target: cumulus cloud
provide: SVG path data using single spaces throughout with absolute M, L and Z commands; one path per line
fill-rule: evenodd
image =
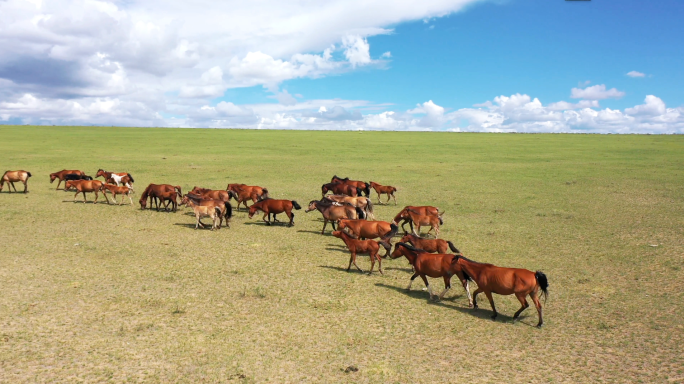
M 641 72 L 635 71 L 631 71 L 626 74 L 626 76 L 627 76 L 635 78 L 645 77 L 645 74 Z
M 572 88 L 571 93 L 571 98 L 579 99 L 594 100 L 599 100 L 611 98 L 619 98 L 624 97 L 625 93 L 614 88 L 607 90 L 605 84 L 601 84 L 583 88 L 585 89 L 577 88 Z

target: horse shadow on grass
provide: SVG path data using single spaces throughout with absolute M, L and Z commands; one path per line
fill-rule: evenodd
M 358 271 L 360 270 L 356 269 L 352 264 L 352 268 L 348 271 L 347 268 L 334 266 L 322 265 L 317 266 L 320 268 L 325 268 L 340 271 L 340 272 L 351 273 L 353 272 L 359 274 L 363 274 L 368 275 L 368 270 Z M 373 274 L 380 273 L 378 273 L 377 269 L 378 268 L 374 269 Z

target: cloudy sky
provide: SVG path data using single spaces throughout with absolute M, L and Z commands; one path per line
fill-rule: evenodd
M 151 0 L 0 0 L 0 124 L 45 124 L 244 128 L 312 129 L 641 133 L 684 133 L 684 22 L 684 3 L 680 0 L 643 1 L 623 0 L 566 1 L 562 0 L 299 0 L 209 1 Z

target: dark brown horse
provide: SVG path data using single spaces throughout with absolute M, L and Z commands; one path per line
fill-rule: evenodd
M 473 294 L 473 306 L 477 308 L 477 296 L 480 292 L 484 292 L 488 299 L 493 311 L 492 320 L 498 316 L 491 293 L 502 295 L 509 295 L 514 294 L 521 304 L 521 308 L 513 315 L 514 319 L 518 317 L 522 311 L 529 307 L 526 297 L 528 294 L 534 303 L 538 313 L 538 322 L 537 327 L 541 327 L 543 323 L 542 308 L 539 296 L 540 289 L 545 299 L 548 295 L 548 281 L 546 275 L 540 271 L 533 272 L 525 269 L 497 267 L 491 264 L 481 263 L 470 260 L 462 256 L 456 256 L 451 263 L 458 266 L 477 283 L 478 287 Z
M 397 203 L 394 194 L 397 190 L 397 188 L 390 186 L 384 186 L 375 182 L 371 181 L 370 185 L 376 192 L 378 196 L 378 203 L 381 203 L 380 199 L 380 195 L 382 194 L 386 194 L 387 196 L 387 204 L 389 201 L 391 196 L 394 200 L 396 206 Z
M 361 195 L 361 189 L 357 187 L 347 184 L 339 182 L 333 182 L 322 185 L 321 189 L 323 197 L 327 192 L 331 192 L 336 195 L 345 195 L 355 197 Z
M 265 213 L 262 219 L 267 225 L 271 225 L 270 221 L 266 219 L 272 212 L 274 215 L 285 212 L 290 220 L 288 226 L 294 226 L 294 214 L 292 211 L 293 208 L 297 210 L 301 209 L 301 206 L 295 201 L 266 198 L 256 202 L 251 206 L 249 208 L 249 218 L 251 218 L 255 215 L 257 211 L 261 211 Z
M 407 232 L 404 227 L 406 223 L 409 223 L 412 233 L 413 231 L 413 224 L 410 219 L 408 212 L 410 210 L 417 212 L 422 215 L 433 216 L 439 216 L 440 214 L 439 209 L 435 207 L 431 206 L 405 206 L 395 217 L 392 222 L 399 225 L 399 221 L 402 220 L 401 227 L 405 234 Z
M 368 253 L 371 260 L 371 267 L 368 275 L 373 274 L 372 273 L 376 259 L 379 264 L 379 272 L 383 274 L 381 266 L 381 259 L 378 253 L 379 249 L 379 245 L 382 245 L 388 254 L 390 250 L 391 245 L 385 241 L 361 240 L 355 239 L 353 238 L 343 231 L 333 231 L 332 235 L 341 239 L 342 239 L 345 244 L 350 251 L 350 258 L 349 265 L 347 269 L 349 273 L 352 263 L 359 271 L 363 272 L 356 263 L 356 259 L 357 253 Z
M 21 170 L 15 171 L 6 171 L 0 180 L 0 193 L 4 187 L 4 183 L 8 183 L 8 191 L 11 192 L 13 187 L 15 193 L 17 192 L 14 182 L 22 182 L 24 185 L 24 189 L 23 193 L 27 193 L 27 183 L 28 179 L 32 176 L 30 172 L 25 171 Z
M 317 210 L 322 214 L 324 221 L 324 225 L 321 234 L 323 234 L 328 222 L 331 222 L 334 231 L 335 229 L 335 222 L 339 219 L 352 219 L 365 218 L 364 211 L 347 203 L 337 203 L 326 200 L 318 201 L 314 200 L 309 203 L 306 213 Z
M 440 239 L 427 239 L 411 234 L 406 234 L 401 238 L 400 242 L 409 243 L 415 247 L 426 251 L 432 253 L 439 253 L 443 254 L 447 252 L 448 248 L 456 254 L 460 254 L 460 252 L 454 245 L 451 241 L 447 241 Z
M 74 174 L 84 176 L 86 176 L 84 172 L 79 170 L 63 170 L 58 172 L 52 173 L 50 175 L 50 183 L 53 183 L 55 179 L 59 180 L 56 190 L 59 189 L 60 184 L 65 180 L 65 176 L 69 174 Z
M 156 203 L 156 208 L 159 212 L 159 206 L 165 202 L 167 204 L 163 207 L 168 210 L 168 205 L 172 204 L 174 213 L 177 208 L 177 201 L 178 197 L 181 192 L 180 186 L 174 186 L 166 184 L 157 185 L 155 184 L 150 184 L 143 192 L 139 200 L 142 209 L 146 208 L 148 197 L 150 200 L 150 210 L 152 207 L 153 203 Z
M 226 225 L 229 229 L 230 227 L 229 223 L 232 216 L 232 207 L 229 202 L 217 199 L 207 199 L 203 196 L 197 194 L 189 193 L 182 197 L 181 205 L 187 205 L 188 201 L 192 200 L 196 205 L 212 207 L 219 207 L 221 214 L 219 218 L 219 222 L 218 227 L 220 229 L 225 218 Z
M 375 221 L 344 219 L 340 219 L 338 222 L 338 230 L 343 230 L 347 228 L 351 235 L 361 239 L 371 239 L 378 238 L 391 244 L 391 238 L 398 232 L 398 227 L 394 224 L 382 221 Z
M 463 287 L 466 292 L 470 307 L 474 306 L 469 289 L 469 283 L 470 277 L 457 265 L 452 262 L 456 255 L 448 254 L 433 254 L 425 252 L 424 250 L 415 248 L 403 242 L 398 242 L 390 257 L 395 259 L 401 256 L 405 256 L 413 266 L 415 272 L 411 278 L 409 285 L 406 289 L 410 290 L 412 283 L 416 277 L 420 276 L 428 289 L 431 300 L 434 296 L 426 276 L 434 278 L 442 277 L 446 288 L 437 296 L 441 300 L 451 287 L 450 281 L 452 276 L 456 275 L 461 282 Z
M 86 203 L 86 192 L 93 192 L 95 196 L 94 204 L 96 204 L 98 199 L 98 193 L 101 191 L 107 202 L 109 205 L 109 201 L 107 197 L 105 192 L 104 183 L 98 180 L 70 180 L 65 182 L 65 190 L 73 187 L 77 191 L 74 196 L 74 202 L 76 202 L 76 198 L 80 192 L 82 193 L 84 198 L 83 202 Z
M 369 183 L 361 181 L 355 180 L 350 180 L 347 176 L 346 178 L 342 178 L 338 177 L 336 175 L 332 177 L 331 182 L 340 182 L 351 185 L 355 187 L 360 189 L 361 191 L 365 193 L 366 196 L 370 196 L 370 187 Z M 359 193 L 360 197 L 361 193 Z

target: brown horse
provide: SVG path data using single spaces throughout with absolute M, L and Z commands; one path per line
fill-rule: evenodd
M 433 294 L 426 276 L 434 278 L 442 277 L 446 288 L 437 296 L 441 300 L 451 287 L 450 281 L 453 275 L 457 276 L 461 282 L 463 287 L 466 292 L 470 307 L 474 306 L 469 289 L 469 283 L 470 277 L 457 265 L 451 262 L 458 256 L 450 254 L 433 254 L 425 252 L 424 250 L 415 248 L 403 242 L 399 242 L 395 245 L 395 249 L 390 258 L 395 259 L 401 256 L 405 256 L 413 266 L 415 271 L 406 290 L 410 290 L 412 284 L 415 278 L 420 276 L 428 289 L 431 300 L 433 298 Z
M 244 184 L 228 184 L 226 191 L 231 191 L 234 193 L 233 197 L 238 203 L 237 208 L 239 212 L 240 204 L 244 204 L 246 211 L 248 208 L 247 201 L 251 200 L 254 204 L 258 201 L 263 199 L 268 198 L 268 190 L 265 188 L 257 186 L 248 186 Z
M 351 185 L 355 187 L 360 189 L 361 191 L 365 193 L 366 196 L 370 196 L 370 187 L 369 183 L 361 181 L 354 180 L 350 180 L 348 177 L 344 178 L 340 178 L 335 175 L 331 178 L 331 182 L 340 182 Z M 361 193 L 359 193 L 359 196 L 361 196 Z
M 361 195 L 361 189 L 352 185 L 339 182 L 335 182 L 322 185 L 321 189 L 323 198 L 327 192 L 331 192 L 336 195 L 345 195 L 355 197 Z
M 347 228 L 351 235 L 361 239 L 368 239 L 381 238 L 381 240 L 391 243 L 391 238 L 398 232 L 398 227 L 394 224 L 382 221 L 375 221 L 344 219 L 340 219 L 338 222 L 338 230 L 343 230 Z
M 423 250 L 430 253 L 438 253 L 443 254 L 447 252 L 449 247 L 453 253 L 460 254 L 460 252 L 454 245 L 451 241 L 447 241 L 440 239 L 427 239 L 411 234 L 406 234 L 401 238 L 400 242 L 409 243 L 415 247 Z
M 122 184 L 132 189 L 132 184 L 134 180 L 131 174 L 126 172 L 118 173 L 111 172 L 105 171 L 102 168 L 97 171 L 96 177 L 103 177 L 107 183 L 116 184 L 118 187 Z
M 341 239 L 342 239 L 345 244 L 350 251 L 350 258 L 349 265 L 347 269 L 349 273 L 352 263 L 359 271 L 363 272 L 356 263 L 356 259 L 357 253 L 368 253 L 371 260 L 371 267 L 368 275 L 372 274 L 375 262 L 376 259 L 379 264 L 379 272 L 383 274 L 381 266 L 381 259 L 378 253 L 379 249 L 379 245 L 382 245 L 388 254 L 390 250 L 391 245 L 385 241 L 361 240 L 355 239 L 353 238 L 343 231 L 337 230 L 339 231 L 333 231 L 332 235 Z
M 348 203 L 354 206 L 362 209 L 365 213 L 367 219 L 373 220 L 375 219 L 374 212 L 374 208 L 370 198 L 360 196 L 354 197 L 343 195 L 325 195 L 324 199 L 336 202 L 343 203 Z
M 96 204 L 98 199 L 98 194 L 101 190 L 109 205 L 109 201 L 107 197 L 105 192 L 104 183 L 98 180 L 68 180 L 65 184 L 65 190 L 73 187 L 77 191 L 74 196 L 74 202 L 76 202 L 76 198 L 80 192 L 82 193 L 84 198 L 83 202 L 86 203 L 86 192 L 94 192 L 95 196 L 94 204 Z
M 491 293 L 502 295 L 509 295 L 514 294 L 521 304 L 521 308 L 512 317 L 517 319 L 521 312 L 529 306 L 525 296 L 529 295 L 534 303 L 538 313 L 538 322 L 537 327 L 541 327 L 543 323 L 542 308 L 538 295 L 540 290 L 545 299 L 548 295 L 548 281 L 546 275 L 540 271 L 533 272 L 525 269 L 497 267 L 491 264 L 481 263 L 470 260 L 462 256 L 456 256 L 451 263 L 458 266 L 477 283 L 478 287 L 473 294 L 473 306 L 478 309 L 476 297 L 480 292 L 484 292 L 488 299 L 493 311 L 491 318 L 494 319 L 498 316 Z
M 61 183 L 65 180 L 65 176 L 69 174 L 73 174 L 82 176 L 86 176 L 84 172 L 79 170 L 63 170 L 58 172 L 52 173 L 50 175 L 50 183 L 53 183 L 55 179 L 59 180 L 56 190 L 58 190 Z
M 166 202 L 164 208 L 168 210 L 168 205 L 172 203 L 174 212 L 176 212 L 178 195 L 182 194 L 180 186 L 174 186 L 166 184 L 157 185 L 155 184 L 150 184 L 143 192 L 139 201 L 142 210 L 146 208 L 148 197 L 150 200 L 150 209 L 152 208 L 152 204 L 156 202 L 156 208 L 158 212 L 160 203 Z
M 320 211 L 324 220 L 324 225 L 321 234 L 323 234 L 328 222 L 330 221 L 334 231 L 335 229 L 335 223 L 337 220 L 342 218 L 349 219 L 365 218 L 364 211 L 359 208 L 346 203 L 338 203 L 325 200 L 318 201 L 314 200 L 309 203 L 306 213 L 316 210 Z
M 203 229 L 205 226 L 201 221 L 201 217 L 210 217 L 213 222 L 211 229 L 212 231 L 217 228 L 218 222 L 222 214 L 220 207 L 216 206 L 211 206 L 201 205 L 186 197 L 182 200 L 182 204 L 185 204 L 193 209 L 197 221 L 195 228 L 196 230 L 200 225 Z
M 128 197 L 132 207 L 133 203 L 130 195 L 134 191 L 130 188 L 125 186 L 119 186 L 112 184 L 104 184 L 103 187 L 104 187 L 103 192 L 106 197 L 106 191 L 109 191 L 113 196 L 113 200 L 116 205 L 116 197 L 118 194 L 122 194 L 121 203 L 118 205 L 122 205 L 124 201 L 124 197 Z
M 189 192 L 194 194 L 201 195 L 205 199 L 211 199 L 220 200 L 225 202 L 229 202 L 231 198 L 236 196 L 235 192 L 231 190 L 215 190 L 203 188 L 196 186 Z
M 28 179 L 32 176 L 30 172 L 21 170 L 16 171 L 6 171 L 0 180 L 0 193 L 4 187 L 4 183 L 8 183 L 8 191 L 11 192 L 13 187 L 15 192 L 17 192 L 14 182 L 22 182 L 24 185 L 24 193 L 28 193 L 27 187 L 27 183 Z
M 412 230 L 414 235 L 419 236 L 420 232 L 420 227 L 429 225 L 431 227 L 428 231 L 426 235 L 434 229 L 435 231 L 435 238 L 439 237 L 439 226 L 443 223 L 442 216 L 444 212 L 440 213 L 438 216 L 426 215 L 419 214 L 418 212 L 410 209 L 406 209 L 401 211 L 397 217 L 406 220 L 410 220 Z
M 292 211 L 293 207 L 297 210 L 301 209 L 301 206 L 295 201 L 266 198 L 255 203 L 249 207 L 249 216 L 250 220 L 255 215 L 257 211 L 261 211 L 265 213 L 262 219 L 267 225 L 271 225 L 270 221 L 266 219 L 269 214 L 273 213 L 274 215 L 285 212 L 290 220 L 288 226 L 294 226 L 294 214 Z
M 232 216 L 232 207 L 230 203 L 222 200 L 214 199 L 207 199 L 200 195 L 189 193 L 182 197 L 180 205 L 187 204 L 190 199 L 196 204 L 202 206 L 206 206 L 210 207 L 212 206 L 219 207 L 221 211 L 218 227 L 220 230 L 225 217 L 226 227 L 231 228 L 229 223 Z
M 384 186 L 375 182 L 371 181 L 370 185 L 376 192 L 378 196 L 378 201 L 379 205 L 381 203 L 380 199 L 380 195 L 382 194 L 386 194 L 387 196 L 387 204 L 389 201 L 391 196 L 394 200 L 396 206 L 397 205 L 396 198 L 393 193 L 397 191 L 397 188 L 390 186 Z
M 412 233 L 413 231 L 413 224 L 408 215 L 408 210 L 412 210 L 422 215 L 435 216 L 439 216 L 440 214 L 439 209 L 435 207 L 431 206 L 405 206 L 395 217 L 392 222 L 399 225 L 399 220 L 403 220 L 401 224 L 401 227 L 404 233 L 408 233 L 405 229 L 405 224 L 409 223 Z

